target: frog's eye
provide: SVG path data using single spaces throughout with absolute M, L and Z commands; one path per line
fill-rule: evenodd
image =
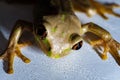
M 36 34 L 40 36 L 41 39 L 43 39 L 47 36 L 47 32 L 44 26 L 45 25 L 38 25 L 41 26 L 37 28 Z
M 73 50 L 77 50 L 81 48 L 83 43 L 83 41 L 81 41 L 77 43 L 72 47 Z

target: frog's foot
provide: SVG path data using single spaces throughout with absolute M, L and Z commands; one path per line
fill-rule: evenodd
M 92 41 L 91 44 L 91 46 L 92 44 L 94 48 L 95 46 L 95 50 L 99 53 L 99 56 L 104 60 L 108 59 L 107 58 L 107 52 L 110 52 L 111 54 L 114 58 L 118 64 L 119 66 L 120 64 L 120 56 L 118 50 L 120 50 L 120 43 L 119 43 L 113 39 L 112 38 L 109 42 L 108 40 L 107 42 L 101 39 L 101 40 L 96 41 Z M 104 48 L 103 53 L 98 52 L 101 51 L 100 50 L 100 47 L 103 47 Z
M 20 48 L 22 47 L 31 44 L 29 42 L 21 44 L 18 43 L 21 36 L 24 31 L 27 30 L 32 32 L 33 30 L 33 26 L 32 28 L 33 24 L 31 23 L 26 21 L 20 20 L 18 20 L 14 26 L 13 30 L 9 38 L 9 41 L 6 49 L 0 56 L 0 58 L 4 60 L 5 65 L 4 66 L 5 71 L 10 74 L 12 74 L 14 72 L 13 69 L 13 64 L 15 55 L 22 59 L 23 62 L 28 63 L 31 61 L 20 52 Z
M 107 53 L 109 50 L 109 48 L 107 44 L 105 44 L 105 42 L 101 39 L 96 41 L 91 41 L 90 43 L 94 48 L 98 54 L 101 58 L 101 59 L 106 60 L 107 58 Z M 102 51 L 101 47 L 102 47 L 103 45 L 104 49 L 102 53 L 99 51 Z
M 22 54 L 19 48 L 19 46 L 20 48 L 22 44 L 19 45 L 18 43 L 15 47 L 12 46 L 7 48 L 5 52 L 2 54 L 1 54 L 0 58 L 4 60 L 6 65 L 5 67 L 7 67 L 7 68 L 6 72 L 10 74 L 12 74 L 14 72 L 13 68 L 13 64 L 15 55 L 22 59 L 23 62 L 28 63 L 30 62 L 30 60 Z
M 113 57 L 118 64 L 119 66 L 120 64 L 120 56 L 118 50 L 120 50 L 120 43 L 114 40 L 109 32 L 104 29 L 98 25 L 95 24 L 91 22 L 90 23 L 84 24 L 82 26 L 81 31 L 83 35 L 88 32 L 90 32 L 94 34 L 95 34 L 95 36 L 94 38 L 94 36 L 92 37 L 94 41 L 93 42 L 90 38 L 89 41 L 89 42 L 92 46 L 93 44 L 93 46 L 95 49 L 99 54 L 102 59 L 105 60 L 107 59 L 107 52 L 110 52 Z M 98 36 L 96 37 L 98 37 L 96 41 L 96 38 L 95 37 Z M 104 49 L 101 49 L 102 48 Z
M 113 8 L 120 7 L 120 5 L 113 3 L 107 3 L 103 4 L 94 0 L 84 0 L 86 1 L 78 0 L 72 0 L 73 5 L 73 9 L 78 11 L 86 13 L 88 16 L 92 16 L 96 14 L 99 14 L 102 18 L 107 19 L 109 18 L 104 14 L 106 13 L 111 14 L 115 16 L 120 17 L 120 14 L 114 12 L 113 9 Z
M 117 17 L 120 17 L 120 14 L 119 14 L 115 12 L 114 11 L 113 9 L 117 7 L 120 7 L 120 5 L 113 3 L 109 3 L 101 4 L 97 2 L 94 2 L 93 4 L 96 8 L 98 14 L 102 16 L 101 17 L 105 18 L 103 19 L 108 19 L 107 15 L 106 17 L 105 14 L 106 13 L 113 15 Z

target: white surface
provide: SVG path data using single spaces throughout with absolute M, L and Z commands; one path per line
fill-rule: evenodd
M 14 66 L 14 70 L 15 70 L 14 74 L 10 75 L 5 73 L 3 69 L 2 59 L 1 61 L 0 59 L 0 80 L 120 80 L 120 68 L 109 53 L 108 56 L 109 54 L 109 59 L 103 62 L 92 48 L 91 46 L 86 43 L 84 43 L 82 48 L 78 51 L 75 51 L 67 56 L 63 58 L 59 59 L 55 59 L 55 60 L 48 57 L 39 50 L 40 49 L 34 46 L 28 47 L 22 49 L 22 53 L 32 60 L 30 64 L 24 64 L 20 59 L 16 57 L 15 59 Z M 7 40 L 14 24 L 16 20 L 21 19 L 25 20 L 32 21 L 32 6 L 27 6 L 9 5 L 2 3 L 0 3 L 0 50 L 6 49 L 5 48 L 5 47 L 8 41 Z M 94 17 L 90 18 L 86 17 L 86 15 L 84 14 L 78 14 L 79 18 L 80 18 L 81 22 L 85 23 L 87 22 L 91 22 L 91 21 L 103 27 L 109 31 L 116 40 L 120 42 L 120 18 L 115 17 L 110 15 L 107 16 L 111 17 L 107 21 L 103 20 L 100 16 L 96 15 Z M 120 13 L 120 9 L 116 9 L 115 11 Z M 120 4 L 120 0 L 116 0 L 116 2 Z M 105 0 L 107 1 L 109 0 Z

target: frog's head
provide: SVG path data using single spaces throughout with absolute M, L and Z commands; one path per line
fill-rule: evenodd
M 54 58 L 59 58 L 64 56 L 70 53 L 71 50 L 78 50 L 82 45 L 82 37 L 80 35 L 80 31 L 81 25 L 78 19 L 75 15 L 66 15 L 62 14 L 64 15 L 48 16 L 44 17 L 45 22 L 46 21 L 43 25 L 44 25 L 44 34 L 42 34 L 42 38 L 39 37 L 41 36 L 37 34 L 36 37 L 40 45 L 40 46 L 44 53 L 46 53 L 49 57 Z M 39 29 L 38 31 L 40 31 Z

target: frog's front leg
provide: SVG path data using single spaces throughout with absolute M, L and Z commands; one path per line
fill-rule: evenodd
M 113 8 L 120 7 L 120 5 L 113 3 L 107 3 L 103 4 L 94 0 L 84 0 L 86 1 L 78 0 L 71 0 L 73 5 L 73 9 L 78 11 L 86 13 L 88 16 L 93 16 L 95 14 L 99 14 L 102 18 L 107 19 L 109 18 L 104 14 L 106 13 L 111 14 L 115 16 L 120 17 L 120 14 L 114 12 L 113 9 Z
M 93 48 L 94 46 L 98 53 L 99 52 L 100 54 L 99 53 L 100 56 L 103 60 L 107 59 L 107 52 L 110 52 L 111 54 L 114 58 L 118 64 L 119 66 L 120 64 L 120 56 L 118 50 L 120 50 L 120 43 L 113 39 L 110 33 L 99 26 L 93 23 L 89 23 L 82 25 L 81 34 L 83 34 L 83 35 L 88 32 L 90 32 L 94 34 L 99 37 L 99 39 L 94 41 L 90 40 L 89 44 L 90 43 L 92 46 L 93 44 Z M 99 49 L 100 51 L 100 49 L 102 46 L 104 50 L 103 52 L 104 53 L 100 53 Z
M 18 44 L 19 39 L 24 30 L 28 30 L 26 29 L 32 30 L 32 26 L 34 26 L 30 23 L 25 21 L 19 20 L 18 20 L 15 25 L 13 30 L 10 36 L 8 44 L 6 49 L 5 52 L 0 55 L 0 59 L 1 57 L 6 63 L 7 61 L 7 67 L 8 65 L 7 69 L 8 68 L 6 72 L 10 74 L 14 72 L 13 69 L 13 64 L 15 55 L 22 59 L 22 61 L 26 62 L 24 63 L 28 63 L 31 61 L 21 53 L 19 48 L 21 47 L 21 44 Z

